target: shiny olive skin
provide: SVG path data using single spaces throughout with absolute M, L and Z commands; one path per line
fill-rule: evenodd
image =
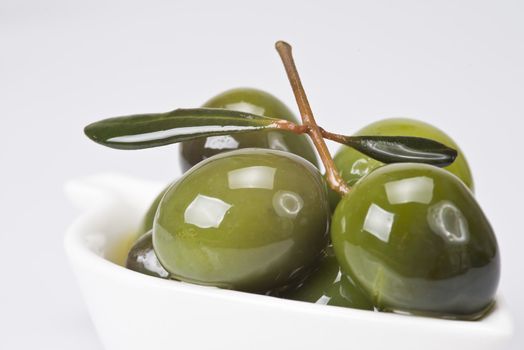
M 169 273 L 162 267 L 157 258 L 152 243 L 152 230 L 143 235 L 135 242 L 128 255 L 126 262 L 126 267 L 137 272 L 156 277 L 165 278 L 169 278 Z
M 386 311 L 395 311 L 457 319 L 475 319 L 481 317 L 492 305 L 498 284 L 500 271 L 500 260 L 497 242 L 493 231 L 487 219 L 471 192 L 457 177 L 442 169 L 427 165 L 406 163 L 383 166 L 360 180 L 338 205 L 332 219 L 331 236 L 336 256 L 343 270 L 369 295 L 377 308 Z
M 276 289 L 284 289 L 301 280 L 316 266 L 328 244 L 330 215 L 325 183 L 318 170 L 309 162 L 291 153 L 264 149 L 242 149 L 214 156 L 194 167 L 168 189 L 159 206 L 154 224 L 153 242 L 156 253 L 163 266 L 176 278 L 187 282 L 258 293 L 264 293 Z
M 296 289 L 280 294 L 279 297 L 296 300 L 321 304 L 353 308 L 365 310 L 374 310 L 374 306 L 364 292 L 354 284 L 350 277 L 342 273 L 331 246 L 327 251 L 325 256 L 316 270 L 299 286 Z
M 207 137 L 181 143 L 180 150 L 180 165 L 184 172 L 203 160 L 217 154 L 236 149 L 247 148 L 263 148 L 287 151 L 299 155 L 318 167 L 316 154 L 309 139 L 304 135 L 297 135 L 289 132 L 271 131 L 258 131 L 231 135 Z M 238 88 L 229 90 L 216 96 L 205 103 L 202 107 L 213 108 L 222 108 L 288 120 L 297 123 L 298 121 L 294 115 L 283 102 L 267 92 L 251 88 Z
M 153 226 L 154 217 L 155 217 L 158 206 L 163 196 L 167 190 L 167 188 L 160 192 L 151 204 L 148 210 L 144 216 L 141 222 L 137 231 L 137 238 L 141 237 L 144 234 L 152 230 Z
M 355 135 L 362 136 L 412 136 L 428 138 L 442 143 L 457 150 L 459 154 L 452 164 L 444 168 L 457 176 L 473 191 L 474 185 L 470 168 L 466 159 L 463 153 L 458 146 L 449 136 L 439 129 L 427 123 L 416 120 L 404 118 L 391 118 L 378 121 L 371 124 L 358 131 Z M 335 164 L 344 180 L 350 185 L 354 184 L 362 177 L 384 164 L 371 158 L 366 156 L 350 147 L 342 146 L 337 152 L 334 158 Z M 329 195 L 331 205 L 334 210 L 340 198 L 335 192 L 331 191 Z

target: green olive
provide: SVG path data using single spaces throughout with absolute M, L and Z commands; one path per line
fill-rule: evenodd
M 137 239 L 146 233 L 152 230 L 153 226 L 154 217 L 155 217 L 158 206 L 163 196 L 167 190 L 167 188 L 160 192 L 151 204 L 148 210 L 144 216 L 141 222 L 137 231 Z
M 169 278 L 169 274 L 159 262 L 152 245 L 152 232 L 149 231 L 137 240 L 129 252 L 126 263 L 126 267 L 130 269 L 147 275 L 163 278 Z
M 281 294 L 277 296 L 284 298 L 321 304 L 369 310 L 374 310 L 374 306 L 366 295 L 355 285 L 350 277 L 340 271 L 340 267 L 331 246 L 327 251 L 318 268 L 297 288 Z
M 160 203 L 154 223 L 153 244 L 158 257 L 163 266 L 177 279 L 188 282 L 225 288 L 260 293 L 289 286 L 304 278 L 318 263 L 328 243 L 330 215 L 326 192 L 326 185 L 319 171 L 309 162 L 291 153 L 264 149 L 242 149 L 214 156 L 194 167 L 168 189 Z
M 342 268 L 372 299 L 374 305 L 381 310 L 402 312 L 460 319 L 475 319 L 480 317 L 492 306 L 499 279 L 500 263 L 497 242 L 493 231 L 486 217 L 470 191 L 456 176 L 439 168 L 427 165 L 406 163 L 383 166 L 360 180 L 339 203 L 332 218 L 331 235 L 336 256 Z
M 239 134 L 219 136 L 215 136 L 182 142 L 180 148 L 180 164 L 184 172 L 196 164 L 216 154 L 243 148 L 262 148 L 286 151 L 299 155 L 318 167 L 316 154 L 307 136 L 278 131 L 257 131 Z M 225 92 L 206 102 L 202 107 L 213 108 L 222 108 L 288 120 L 293 122 L 297 122 L 296 118 L 286 105 L 269 93 L 260 90 L 249 88 L 237 88 Z
M 452 164 L 444 168 L 457 176 L 473 191 L 474 185 L 470 169 L 467 161 L 463 153 L 458 146 L 449 136 L 439 129 L 427 123 L 417 120 L 401 118 L 392 118 L 378 121 L 371 124 L 358 131 L 355 135 L 364 136 L 412 136 L 428 138 L 442 143 L 457 150 L 459 154 Z M 348 184 L 352 186 L 361 178 L 384 164 L 369 157 L 347 146 L 342 146 L 338 151 L 334 158 L 335 164 L 341 175 Z M 332 191 L 329 194 L 330 203 L 333 211 L 341 197 Z

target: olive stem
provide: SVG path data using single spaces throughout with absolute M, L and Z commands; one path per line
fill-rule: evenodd
M 319 127 L 321 134 L 323 138 L 328 139 L 335 142 L 346 145 L 351 138 L 352 137 L 348 136 L 332 133 L 328 131 L 327 131 L 321 127 Z
M 294 133 L 298 135 L 309 133 L 309 126 L 304 124 L 300 125 L 283 119 L 274 122 L 271 126 L 271 128 L 288 131 Z M 330 132 L 326 130 L 322 127 L 317 125 L 320 131 L 323 138 L 345 145 L 351 140 L 351 136 L 342 135 Z
M 307 133 L 311 138 L 323 163 L 326 170 L 326 180 L 331 188 L 342 196 L 348 193 L 350 189 L 346 183 L 341 177 L 330 154 L 321 132 L 315 120 L 298 72 L 292 54 L 292 46 L 283 41 L 277 41 L 275 46 L 281 58 L 298 105 L 303 124 L 307 127 Z
M 299 135 L 307 133 L 309 129 L 307 125 L 303 125 L 297 124 L 287 120 L 282 119 L 282 120 L 275 121 L 271 126 L 272 127 L 276 129 L 284 130 L 292 132 Z

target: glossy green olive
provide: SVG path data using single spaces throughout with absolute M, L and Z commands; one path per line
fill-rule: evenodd
M 162 198 L 167 190 L 166 188 L 160 192 L 151 204 L 149 208 L 143 218 L 141 222 L 137 231 L 137 238 L 141 237 L 144 234 L 150 231 L 153 227 L 153 223 L 156 212 Z
M 159 262 L 152 245 L 152 232 L 149 231 L 137 240 L 129 252 L 126 262 L 126 267 L 137 272 L 156 277 L 165 278 L 169 278 L 169 274 Z
M 271 131 L 258 131 L 239 134 L 207 137 L 181 143 L 180 150 L 180 163 L 182 170 L 186 171 L 196 164 L 216 154 L 243 148 L 262 148 L 286 151 L 299 155 L 318 167 L 316 154 L 309 139 L 304 135 L 297 135 L 289 132 Z M 286 105 L 272 95 L 260 90 L 249 88 L 237 88 L 225 92 L 206 102 L 202 107 L 213 108 L 221 108 L 245 112 L 297 122 L 296 118 Z
M 168 190 L 160 203 L 154 223 L 153 244 L 158 257 L 164 267 L 176 278 L 188 282 L 225 288 L 260 293 L 279 288 L 284 288 L 304 278 L 319 261 L 328 243 L 330 214 L 326 194 L 326 185 L 318 170 L 309 162 L 291 153 L 264 149 L 242 149 L 214 156 L 194 167 L 172 186 Z
M 336 256 L 342 268 L 369 295 L 377 308 L 387 311 L 396 311 L 460 319 L 474 319 L 483 315 L 493 302 L 499 279 L 500 263 L 497 242 L 489 222 L 470 191 L 457 177 L 442 169 L 427 165 L 406 163 L 386 165 L 374 171 L 359 181 L 337 206 L 332 221 L 331 236 Z
M 338 262 L 331 247 L 327 251 L 318 268 L 297 288 L 284 293 L 278 296 L 283 298 L 322 304 L 368 310 L 374 310 L 374 307 L 370 300 L 362 290 L 354 284 L 351 278 L 341 272 Z
M 474 187 L 472 175 L 467 161 L 463 153 L 458 146 L 449 136 L 439 129 L 427 123 L 417 120 L 402 118 L 392 118 L 378 121 L 371 124 L 358 131 L 355 135 L 364 136 L 412 136 L 428 138 L 442 143 L 457 150 L 459 154 L 452 164 L 444 168 L 457 176 L 473 191 Z M 366 156 L 350 147 L 342 146 L 335 155 L 334 160 L 336 166 L 344 180 L 350 185 L 354 184 L 361 178 L 384 164 L 371 158 Z M 340 198 L 335 192 L 330 192 L 329 196 L 331 205 L 334 210 Z

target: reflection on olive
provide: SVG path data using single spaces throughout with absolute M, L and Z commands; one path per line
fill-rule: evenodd
M 182 142 L 180 148 L 180 164 L 184 172 L 203 160 L 220 153 L 243 148 L 261 148 L 285 151 L 299 155 L 318 167 L 316 154 L 308 138 L 304 135 L 297 135 L 289 132 L 271 131 L 257 131 L 239 134 L 208 137 Z M 260 90 L 249 88 L 239 88 L 229 90 L 216 96 L 202 106 L 209 108 L 221 108 L 288 120 L 297 123 L 297 119 L 284 103 L 272 95 Z
M 137 272 L 156 277 L 165 278 L 169 278 L 169 274 L 159 262 L 152 245 L 152 232 L 149 231 L 138 239 L 134 244 L 128 255 L 126 263 L 126 267 Z
M 302 158 L 287 152 L 263 149 L 242 149 L 214 156 L 194 167 L 168 189 L 160 203 L 154 224 L 153 244 L 159 259 L 164 267 L 176 278 L 184 281 L 232 289 L 262 293 L 275 289 L 285 288 L 303 279 L 317 264 L 328 243 L 330 217 L 326 194 L 326 185 L 318 170 L 313 165 Z
M 487 219 L 470 191 L 458 178 L 446 171 L 432 166 L 419 164 L 393 164 L 381 167 L 359 181 L 337 206 L 332 220 L 331 235 L 335 252 L 343 270 L 371 297 L 375 306 L 382 310 L 396 311 L 463 319 L 474 319 L 482 316 L 491 305 L 498 285 L 500 265 L 498 248 L 494 233 Z
M 351 278 L 340 271 L 340 267 L 335 257 L 331 247 L 330 247 L 321 262 L 318 268 L 296 289 L 277 295 L 283 298 L 322 304 L 368 310 L 374 310 L 373 304 L 363 291 L 358 288 L 351 279 Z
M 457 150 L 459 154 L 452 164 L 444 168 L 459 177 L 467 187 L 473 190 L 474 186 L 472 175 L 467 161 L 463 153 L 455 142 L 449 136 L 439 129 L 427 123 L 416 120 L 404 118 L 392 118 L 378 121 L 371 124 L 358 131 L 355 135 L 362 136 L 411 136 L 428 138 L 442 143 Z M 384 164 L 365 155 L 349 147 L 341 146 L 334 158 L 335 164 L 343 179 L 351 186 L 355 184 L 358 180 Z M 329 196 L 331 208 L 334 210 L 341 196 L 330 190 Z

